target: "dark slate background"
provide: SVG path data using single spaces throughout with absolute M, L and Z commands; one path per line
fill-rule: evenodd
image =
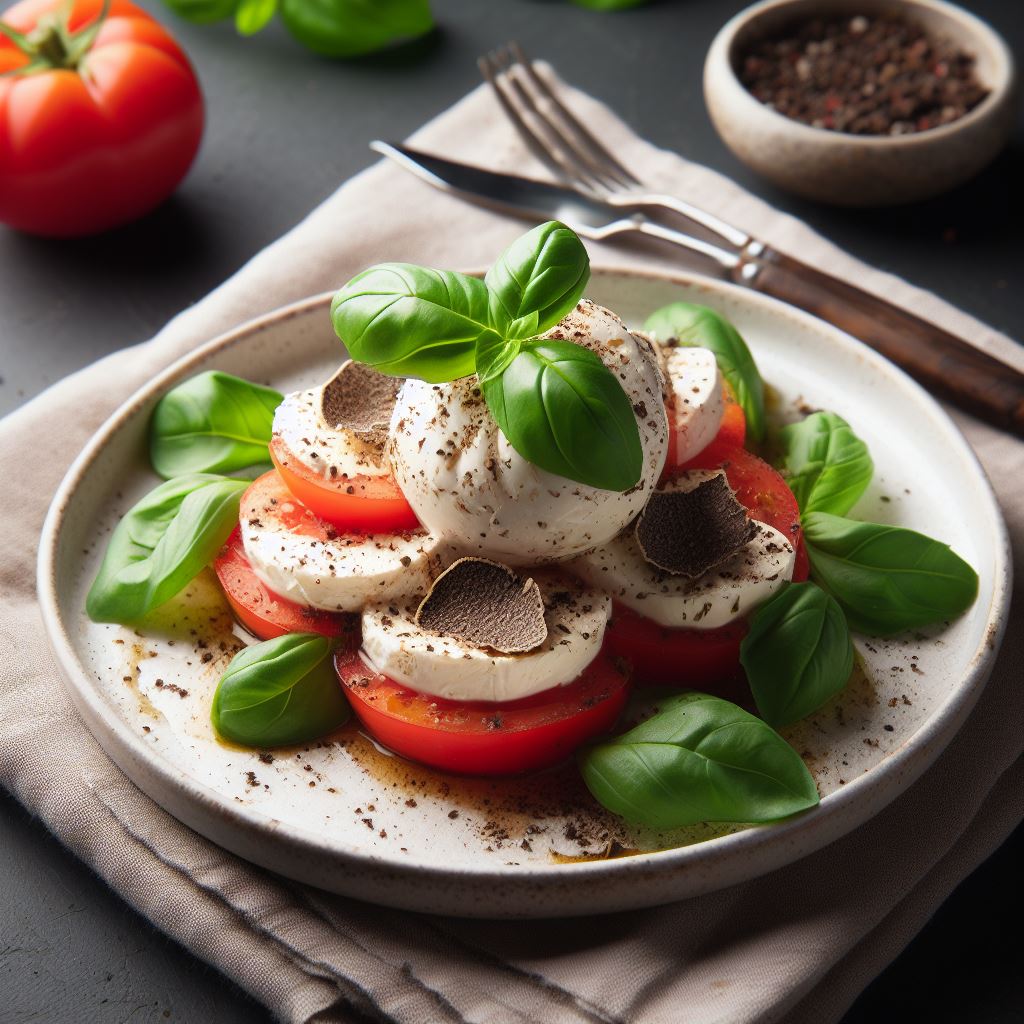
M 744 4 L 735 0 L 662 0 L 632 11 L 600 15 L 557 0 L 433 0 L 441 29 L 430 39 L 390 54 L 346 63 L 325 61 L 300 49 L 276 24 L 255 39 L 242 40 L 226 25 L 198 27 L 180 22 L 153 0 L 141 4 L 172 27 L 194 61 L 208 101 L 208 131 L 198 162 L 178 194 L 143 222 L 99 239 L 57 243 L 0 232 L 0 413 L 8 412 L 61 377 L 113 350 L 144 340 L 179 310 L 203 296 L 373 158 L 365 144 L 375 136 L 401 138 L 476 85 L 475 56 L 510 37 L 555 64 L 567 79 L 607 102 L 645 137 L 724 172 L 763 197 L 801 217 L 860 257 L 934 291 L 1018 339 L 1024 337 L 1019 189 L 1024 179 L 1024 121 L 1004 154 L 976 180 L 942 199 L 901 209 L 866 213 L 831 210 L 788 197 L 755 179 L 722 147 L 707 119 L 701 96 L 702 59 L 717 28 Z M 0 1024 L 23 1022 L 257 1024 L 270 1018 L 238 989 L 152 928 L 62 847 L 9 796 L 0 791 Z M 862 996 L 843 1024 L 909 1017 L 934 1023 L 1005 1024 L 1024 1022 L 1024 987 L 1019 970 L 1020 935 L 1009 930 L 1022 913 L 1019 876 L 1024 834 L 1022 830 L 952 896 L 903 955 Z M 997 26 L 1017 55 L 1024 53 L 1024 4 L 1017 0 L 973 0 L 964 5 Z

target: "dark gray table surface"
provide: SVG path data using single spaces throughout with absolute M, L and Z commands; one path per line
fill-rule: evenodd
M 785 196 L 751 176 L 723 147 L 709 125 L 700 95 L 702 58 L 716 29 L 743 4 L 737 0 L 663 0 L 628 13 L 597 14 L 554 0 L 433 0 L 442 28 L 433 38 L 399 52 L 349 63 L 324 61 L 302 50 L 275 26 L 253 40 L 240 40 L 229 26 L 192 27 L 176 20 L 154 0 L 142 4 L 172 26 L 197 66 L 209 107 L 208 133 L 197 164 L 177 196 L 143 222 L 100 239 L 55 243 L 0 230 L 0 413 L 8 412 L 61 377 L 113 350 L 144 340 L 180 309 L 197 300 L 294 223 L 343 180 L 372 161 L 365 144 L 376 135 L 400 139 L 476 84 L 475 56 L 501 41 L 517 37 L 534 54 L 552 60 L 567 79 L 606 101 L 647 138 L 721 170 L 766 199 L 798 215 L 857 255 L 943 295 L 1016 338 L 1024 338 L 1018 190 L 1024 180 L 1024 126 L 1020 123 L 1008 150 L 976 180 L 940 200 L 892 211 L 850 212 L 822 208 Z M 0 1024 L 28 1022 L 259 1022 L 269 1016 L 232 985 L 140 919 L 5 793 L 0 794 Z M 846 1024 L 906 1016 L 931 1021 L 1024 1022 L 1024 991 L 1019 972 L 1020 939 L 1002 931 L 1021 916 L 1019 870 L 1024 839 L 1020 831 L 951 897 L 902 956 L 870 987 L 850 1012 Z M 974 0 L 965 5 L 1000 28 L 1017 54 L 1024 53 L 1024 4 L 1017 0 Z

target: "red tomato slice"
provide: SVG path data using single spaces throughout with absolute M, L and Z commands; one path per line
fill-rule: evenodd
M 747 619 L 740 619 L 712 631 L 664 627 L 616 603 L 606 634 L 606 645 L 609 653 L 630 662 L 638 685 L 659 685 L 701 688 L 713 688 L 716 694 L 737 702 L 750 698 L 740 674 L 740 644 L 748 629 Z
M 219 582 L 236 617 L 253 634 L 265 640 L 293 632 L 314 632 L 331 637 L 350 637 L 354 646 L 358 633 L 358 617 L 341 613 L 331 613 L 297 604 L 273 592 L 255 575 L 245 554 L 241 538 L 240 527 L 236 527 L 214 563 Z
M 288 489 L 295 498 L 322 519 L 346 529 L 356 529 L 374 533 L 401 532 L 420 528 L 419 521 L 393 477 L 359 476 L 325 479 L 296 457 L 279 437 L 270 441 L 270 453 L 275 466 Z
M 746 434 L 746 419 L 742 408 L 736 400 L 730 387 L 723 380 L 723 390 L 725 405 L 722 421 L 718 432 L 707 447 L 694 458 L 702 459 L 710 457 L 718 460 L 718 454 L 744 445 Z M 665 466 L 661 480 L 671 479 L 681 468 L 678 464 L 678 435 L 670 428 Z M 692 468 L 692 461 L 686 468 Z
M 604 654 L 599 655 L 576 681 L 518 701 L 501 703 L 449 701 L 413 691 L 382 675 L 371 672 L 357 653 L 340 653 L 335 660 L 336 669 L 353 709 L 365 728 L 381 743 L 403 756 L 445 771 L 475 775 L 510 775 L 543 769 L 562 761 L 587 739 L 610 730 L 625 706 L 629 681 Z
M 730 681 L 740 678 L 739 647 L 748 627 L 745 618 L 714 630 L 675 629 L 663 627 L 631 611 L 617 606 L 606 634 L 606 642 L 609 652 L 630 662 L 637 683 L 641 685 L 717 686 L 723 695 L 730 695 L 721 688 Z M 799 509 L 795 498 L 785 481 L 770 465 L 741 447 L 719 447 L 718 439 L 680 470 L 723 468 L 738 499 L 758 521 L 765 522 L 789 537 L 797 549 L 793 580 L 799 581 L 807 579 L 809 566 L 799 521 Z

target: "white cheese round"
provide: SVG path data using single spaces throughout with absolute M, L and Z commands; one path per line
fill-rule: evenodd
M 544 598 L 548 638 L 537 648 L 524 654 L 504 655 L 420 628 L 414 620 L 420 598 L 369 606 L 362 615 L 362 656 L 369 667 L 416 691 L 451 700 L 504 702 L 518 699 L 575 681 L 599 653 L 612 606 L 608 595 L 580 585 L 577 581 L 540 574 L 534 575 Z
M 583 555 L 571 563 L 570 568 L 586 582 L 607 591 L 613 599 L 664 627 L 710 630 L 723 626 L 748 614 L 792 578 L 795 561 L 795 548 L 782 533 L 767 524 L 758 522 L 759 534 L 726 561 L 697 579 L 665 572 L 645 560 L 632 529 L 625 530 L 612 541 Z M 690 471 L 668 485 L 665 489 L 689 490 L 716 473 L 711 471 Z
M 720 428 L 725 409 L 725 403 L 721 376 L 714 354 L 706 348 L 679 346 L 662 349 L 662 367 L 668 386 L 668 408 L 669 426 L 676 438 L 676 464 L 681 465 L 698 455 L 714 438 Z
M 292 454 L 310 470 L 327 479 L 342 479 L 363 476 L 389 476 L 391 471 L 381 448 L 363 441 L 351 431 L 333 429 L 324 424 L 319 410 L 322 387 L 288 394 L 275 412 L 273 423 L 273 436 L 280 439 Z
M 372 535 L 337 532 L 290 497 L 283 486 L 262 500 L 243 501 L 240 517 L 242 546 L 254 572 L 273 592 L 296 603 L 328 611 L 357 612 L 370 602 L 388 600 L 426 590 L 439 568 L 438 540 L 424 532 Z
M 544 337 L 582 344 L 594 351 L 618 378 L 636 412 L 644 456 L 641 480 L 627 492 L 606 491 L 571 481 L 538 468 L 513 450 L 484 404 L 475 376 L 438 386 L 411 379 L 402 387 L 393 416 L 387 450 L 399 485 L 421 522 L 433 533 L 450 541 L 459 551 L 517 565 L 562 561 L 609 540 L 637 515 L 657 482 L 665 462 L 668 426 L 662 398 L 661 375 L 649 343 L 635 338 L 616 315 L 586 300 Z

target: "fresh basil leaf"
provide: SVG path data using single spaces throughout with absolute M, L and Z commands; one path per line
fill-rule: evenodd
M 763 440 L 765 431 L 764 392 L 763 382 L 752 355 L 745 341 L 733 325 L 720 314 L 706 306 L 682 302 L 674 302 L 661 308 L 650 315 L 644 325 L 644 330 L 654 335 L 663 343 L 675 338 L 682 345 L 707 348 L 714 353 L 720 369 L 744 412 L 748 431 L 755 440 Z
M 216 555 L 238 522 L 240 498 L 249 481 L 204 474 L 189 474 L 162 483 L 129 510 L 114 529 L 102 565 L 87 597 L 86 612 L 94 622 L 134 623 L 181 591 Z
M 352 279 L 334 297 L 330 311 L 335 330 L 354 358 L 388 375 L 416 377 L 435 384 L 474 374 L 477 345 L 495 345 L 505 340 L 491 326 L 488 289 L 482 280 L 457 273 L 398 263 L 375 265 Z
M 533 341 L 526 343 L 502 374 L 481 387 L 488 407 L 511 446 L 528 461 L 549 472 L 597 488 L 623 492 L 638 482 L 643 469 L 643 452 L 634 411 L 618 380 L 591 350 L 566 341 Z
M 352 57 L 377 51 L 394 44 L 420 37 L 435 27 L 428 0 L 281 0 L 280 10 L 282 19 L 289 32 L 300 42 L 315 52 L 332 57 Z
M 230 18 L 234 16 L 237 0 L 164 0 L 165 4 L 178 16 L 194 23 L 206 24 Z
M 817 585 L 805 582 L 787 585 L 756 609 L 751 618 L 749 631 L 741 643 L 740 658 L 760 714 L 773 728 L 779 728 L 801 719 L 816 710 L 846 686 L 853 668 L 854 652 L 845 616 L 837 602 Z
M 785 451 L 785 465 L 790 475 L 787 481 L 797 500 L 801 513 L 822 512 L 843 516 L 855 505 L 871 481 L 874 469 L 873 462 L 864 442 L 857 437 L 843 418 L 832 412 L 816 412 L 797 423 L 786 426 L 780 433 Z
M 561 321 L 579 302 L 590 275 L 589 257 L 583 244 L 575 232 L 555 220 L 536 227 L 518 238 L 499 256 L 486 275 L 485 282 L 491 294 L 492 322 L 508 325 L 501 332 L 509 339 L 525 339 L 541 334 Z
M 475 367 L 480 384 L 484 388 L 501 376 L 521 351 L 523 342 L 519 340 L 505 340 L 495 335 L 488 335 L 478 343 L 475 356 Z
M 279 392 L 219 371 L 208 371 L 188 379 L 168 392 L 157 404 L 150 425 L 150 457 L 155 470 L 166 479 L 190 473 L 229 473 L 249 467 L 267 465 L 270 461 L 267 445 L 271 438 L 274 413 L 284 398 Z
M 584 749 L 577 757 L 583 777 L 593 796 L 606 808 L 633 822 L 660 829 L 676 828 L 704 822 L 765 822 L 780 819 L 818 804 L 819 798 L 814 781 L 799 755 L 765 722 L 724 700 L 696 692 L 668 698 L 653 717 L 619 736 Z
M 240 0 L 235 12 L 235 23 L 237 31 L 244 36 L 254 35 L 264 28 L 274 15 L 277 5 L 277 0 Z
M 245 648 L 233 657 L 214 694 L 211 721 L 217 733 L 229 740 L 249 746 L 271 747 L 303 743 L 317 738 L 339 727 L 349 718 L 350 710 L 333 667 L 331 642 L 325 637 L 314 633 L 291 633 Z
M 814 578 L 841 604 L 852 629 L 873 636 L 886 636 L 955 618 L 972 605 L 978 593 L 978 574 L 947 545 L 909 529 L 855 521 L 817 511 L 802 518 L 804 535 Z

